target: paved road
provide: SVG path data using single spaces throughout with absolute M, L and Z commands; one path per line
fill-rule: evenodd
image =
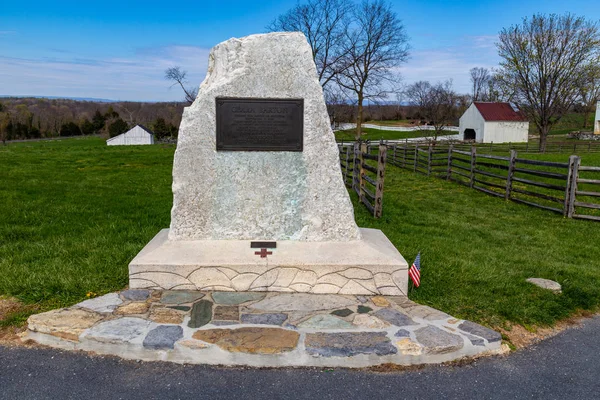
M 569 330 L 526 350 L 503 357 L 486 358 L 464 366 L 437 366 L 402 372 L 382 373 L 349 370 L 295 369 L 274 370 L 230 369 L 199 366 L 185 366 L 166 363 L 140 363 L 105 357 L 90 357 L 83 354 L 46 349 L 0 348 L 0 399 L 276 399 L 361 399 L 378 400 L 407 398 L 412 399 L 600 399 L 600 316 L 585 322 L 583 327 Z

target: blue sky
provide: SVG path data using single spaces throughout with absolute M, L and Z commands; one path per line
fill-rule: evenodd
M 277 16 L 295 5 L 296 0 L 270 0 L 256 1 L 244 0 L 156 2 L 148 1 L 115 2 L 111 1 L 43 1 L 11 2 L 5 0 L 0 7 L 0 95 L 26 95 L 105 98 L 119 100 L 165 101 L 182 99 L 182 93 L 163 79 L 164 69 L 178 64 L 188 71 L 189 85 L 198 86 L 206 74 L 208 52 L 212 46 L 229 38 L 264 32 L 265 26 Z M 479 0 L 447 1 L 434 0 L 408 1 L 391 0 L 392 7 L 405 25 L 412 49 L 410 59 L 401 69 L 404 83 L 422 79 L 435 81 L 453 78 L 455 90 L 469 92 L 468 70 L 475 66 L 494 67 L 499 62 L 494 44 L 501 29 L 521 21 L 522 17 L 538 13 L 559 13 L 570 12 L 600 21 L 600 8 L 596 0 L 496 1 Z

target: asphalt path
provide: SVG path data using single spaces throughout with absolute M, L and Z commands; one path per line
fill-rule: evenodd
M 462 399 L 600 399 L 600 316 L 584 321 L 582 326 L 565 331 L 558 335 L 528 348 L 509 355 L 485 358 L 463 365 L 429 366 L 417 369 L 383 373 L 360 370 L 330 369 L 271 369 L 225 368 L 155 362 L 137 362 L 56 350 L 13 347 L 0 347 L 0 399 L 313 399 Z

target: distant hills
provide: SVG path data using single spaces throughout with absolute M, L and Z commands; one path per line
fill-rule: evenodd
M 161 103 L 161 101 L 140 101 L 122 100 L 117 100 L 98 98 L 79 97 L 57 96 L 47 96 L 25 95 L 0 95 L 0 98 L 29 98 L 52 99 L 59 99 L 79 101 L 84 101 L 102 103 Z M 364 106 L 387 106 L 389 105 L 394 106 L 399 105 L 406 106 L 410 105 L 408 102 L 404 101 L 399 104 L 395 101 L 386 100 L 374 101 L 365 100 Z M 355 102 L 351 101 L 346 101 L 342 104 L 355 105 Z M 166 103 L 172 103 L 178 101 L 162 101 Z
M 115 100 L 98 98 L 73 97 L 59 96 L 46 96 L 24 95 L 0 95 L 0 98 L 34 98 L 57 99 L 62 99 L 80 101 L 85 101 L 105 103 L 109 103 L 120 102 L 119 100 Z

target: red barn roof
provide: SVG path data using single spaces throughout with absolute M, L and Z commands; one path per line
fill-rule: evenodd
M 523 122 L 527 121 L 526 116 L 519 110 L 514 110 L 510 103 L 502 103 L 480 102 L 474 102 L 474 104 L 482 116 L 486 121 L 506 121 Z

